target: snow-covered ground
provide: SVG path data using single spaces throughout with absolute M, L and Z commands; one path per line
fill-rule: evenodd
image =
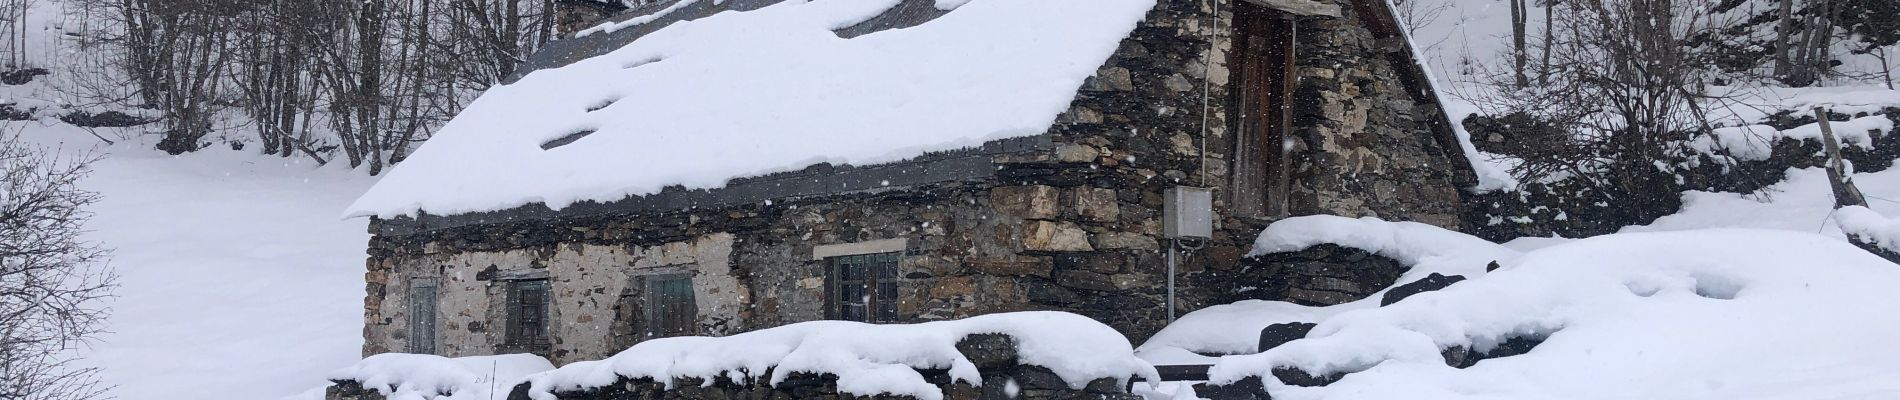
M 1817 168 L 1790 170 L 1786 180 L 1753 194 L 1691 191 L 1684 194 L 1684 208 L 1681 212 L 1661 218 L 1648 225 L 1627 227 L 1625 232 L 1674 231 L 1723 227 L 1742 228 L 1758 228 L 1809 232 L 1844 238 L 1834 218 L 1834 202 L 1824 170 Z M 1869 208 L 1889 216 L 1900 215 L 1900 169 L 1889 169 L 1881 172 L 1854 174 L 1856 184 L 1868 198 Z
M 1832 237 L 1781 230 L 1705 229 L 1692 231 L 1613 234 L 1544 248 L 1501 260 L 1502 267 L 1440 291 L 1424 293 L 1386 307 L 1345 310 L 1326 318 L 1306 337 L 1258 354 L 1222 357 L 1209 373 L 1213 382 L 1229 382 L 1280 367 L 1298 368 L 1315 374 L 1348 373 L 1344 379 L 1324 387 L 1289 386 L 1270 377 L 1265 380 L 1275 399 L 1734 399 L 1887 399 L 1900 395 L 1900 318 L 1899 267 Z M 1548 338 L 1526 354 L 1483 360 L 1467 368 L 1447 367 L 1442 349 L 1462 348 L 1485 352 L 1513 337 Z M 1437 249 L 1455 253 L 1491 253 L 1496 247 L 1485 244 L 1468 249 Z M 1319 217 L 1339 226 L 1354 221 L 1335 217 Z M 1364 247 L 1360 238 L 1349 238 L 1342 245 Z
M 111 265 L 121 276 L 108 333 L 88 353 L 117 397 L 128 400 L 232 398 L 279 398 L 323 383 L 327 372 L 354 362 L 360 353 L 363 256 L 368 237 L 363 220 L 339 220 L 336 214 L 375 180 L 342 168 L 320 168 L 300 159 L 282 159 L 216 148 L 180 157 L 166 155 L 135 141 L 108 147 L 82 130 L 58 123 L 10 122 L 0 125 L 9 132 L 23 128 L 27 140 L 72 154 L 96 148 L 106 154 L 81 186 L 104 196 L 94 205 L 89 238 L 113 250 Z

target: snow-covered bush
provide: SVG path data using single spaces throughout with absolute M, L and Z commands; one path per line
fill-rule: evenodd
M 723 337 L 676 337 L 645 341 L 605 360 L 573 363 L 559 369 L 529 377 L 529 393 L 535 400 L 554 400 L 554 393 L 577 392 L 614 385 L 628 379 L 653 379 L 672 389 L 681 378 L 694 378 L 708 386 L 723 378 L 737 383 L 766 382 L 774 386 L 799 373 L 836 375 L 838 393 L 859 395 L 892 394 L 934 400 L 943 398 L 945 393 L 918 370 L 947 370 L 950 379 L 978 386 L 983 385 L 983 371 L 956 347 L 959 341 L 974 334 L 1004 334 L 1015 340 L 1017 364 L 1045 367 L 1076 390 L 1104 377 L 1121 381 L 1138 376 L 1152 382 L 1159 379 L 1153 366 L 1137 357 L 1126 338 L 1108 326 L 1080 315 L 1058 312 L 1021 312 L 978 316 L 961 320 L 902 325 L 877 325 L 845 321 L 811 321 Z

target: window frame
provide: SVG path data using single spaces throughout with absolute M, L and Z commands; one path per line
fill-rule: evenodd
M 408 339 L 405 345 L 405 352 L 413 354 L 436 354 L 439 349 L 438 336 L 439 284 L 436 278 L 430 277 L 410 278 L 407 296 Z M 427 299 L 423 299 L 425 291 Z
M 552 301 L 553 293 L 549 278 L 519 279 L 505 281 L 505 329 L 503 333 L 503 345 L 514 349 L 543 350 L 549 348 L 552 342 Z M 525 298 L 528 294 L 538 289 L 539 295 L 538 304 L 527 304 L 533 300 Z M 538 314 L 536 319 L 524 318 L 531 314 Z
M 896 311 L 898 288 L 900 282 L 899 265 L 905 251 L 837 255 L 824 258 L 825 278 L 827 283 L 826 298 L 826 318 L 833 320 L 846 320 L 878 324 L 899 322 L 901 318 Z M 859 289 L 863 301 L 855 302 L 845 301 L 846 290 L 854 287 Z M 846 307 L 854 305 L 860 309 L 859 315 L 847 315 Z M 857 276 L 846 276 L 853 267 L 862 268 Z
M 699 334 L 697 300 L 697 293 L 693 286 L 694 272 L 670 272 L 644 275 L 640 276 L 641 294 L 641 310 L 644 321 L 641 328 L 642 340 L 681 336 L 690 336 Z M 684 285 L 684 290 L 669 296 L 666 285 Z

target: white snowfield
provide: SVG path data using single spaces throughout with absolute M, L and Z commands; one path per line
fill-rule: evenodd
M 1274 367 L 1294 367 L 1316 374 L 1348 372 L 1344 379 L 1324 387 L 1288 386 L 1267 374 L 1265 380 L 1275 399 L 1595 399 L 1614 398 L 1721 399 L 1867 399 L 1900 397 L 1900 348 L 1892 340 L 1900 335 L 1900 267 L 1833 238 L 1800 232 L 1740 229 L 1709 229 L 1695 231 L 1615 234 L 1554 245 L 1499 260 L 1503 267 L 1491 273 L 1460 266 L 1471 279 L 1385 307 L 1355 303 L 1325 308 L 1265 307 L 1254 319 L 1284 318 L 1289 308 L 1295 320 L 1314 316 L 1319 324 L 1308 336 L 1262 353 L 1221 357 L 1210 372 L 1212 382 L 1223 383 L 1265 374 Z M 1320 216 L 1296 223 L 1338 232 L 1362 231 L 1355 235 L 1328 234 L 1346 246 L 1389 250 L 1404 238 L 1450 236 L 1458 233 L 1407 232 L 1412 226 Z M 1447 367 L 1440 350 L 1457 346 L 1486 350 L 1517 336 L 1548 337 L 1529 354 L 1485 360 L 1465 370 Z M 1260 325 L 1200 317 L 1204 312 L 1231 321 L 1247 317 L 1230 309 L 1212 308 L 1191 314 L 1142 347 L 1146 351 L 1158 341 L 1181 342 L 1176 328 L 1190 326 L 1203 330 L 1254 329 L 1242 334 L 1250 341 Z M 1441 253 L 1511 255 L 1493 245 L 1463 246 L 1439 239 L 1431 246 Z M 1425 257 L 1402 282 L 1415 280 L 1420 268 L 1440 268 Z
M 1151 382 L 1159 380 L 1155 368 L 1135 355 L 1127 339 L 1110 327 L 1080 315 L 1058 312 L 1023 312 L 985 315 L 959 320 L 903 325 L 877 325 L 844 321 L 811 321 L 723 337 L 678 337 L 645 341 L 605 360 L 580 362 L 529 377 L 531 397 L 538 400 L 554 400 L 552 393 L 613 385 L 622 378 L 650 378 L 673 386 L 675 378 L 694 377 L 710 382 L 721 376 L 744 382 L 765 379 L 776 385 L 794 372 L 836 374 L 839 392 L 860 395 L 888 394 L 913 396 L 923 400 L 941 400 L 944 394 L 915 370 L 920 369 L 948 369 L 950 378 L 980 386 L 983 381 L 975 365 L 954 348 L 957 341 L 970 334 L 1001 333 L 1016 339 L 1019 363 L 1046 367 L 1076 389 L 1099 378 L 1143 377 Z
M 789 1 L 752 11 L 723 13 L 670 25 L 609 53 L 560 68 L 538 71 L 481 95 L 346 211 L 347 216 L 459 213 L 505 209 L 539 202 L 558 209 L 579 201 L 610 201 L 659 192 L 663 187 L 718 188 L 733 178 L 793 170 L 824 162 L 861 165 L 904 160 L 927 152 L 976 146 L 990 140 L 1042 134 L 1069 105 L 1081 84 L 1099 68 L 1156 2 L 1152 0 L 995 0 L 939 1 L 937 6 L 955 10 L 923 25 L 843 39 L 832 31 L 876 17 L 901 0 Z M 567 145 L 542 150 L 545 143 L 585 131 L 593 132 Z
M 509 391 L 526 376 L 554 369 L 553 365 L 544 358 L 530 354 L 515 354 L 450 358 L 434 355 L 387 353 L 368 357 L 348 367 L 331 372 L 328 379 L 357 381 L 364 388 L 374 390 L 392 400 L 486 400 L 506 397 Z M 311 391 L 316 394 L 312 399 L 321 399 L 321 391 Z
M 360 221 L 339 221 L 333 213 L 370 185 L 375 179 L 337 164 L 321 169 L 304 159 L 267 157 L 215 147 L 176 157 L 152 150 L 148 141 L 130 140 L 108 147 L 82 129 L 56 122 L 4 121 L 0 131 L 24 130 L 24 141 L 75 157 L 91 152 L 103 156 L 79 187 L 101 194 L 101 200 L 86 209 L 93 214 L 85 237 L 111 250 L 110 265 L 120 276 L 105 333 L 87 345 L 83 365 L 97 366 L 115 398 L 129 400 L 207 399 L 222 398 L 271 399 L 321 384 L 324 372 L 358 360 L 362 341 L 363 251 L 369 237 Z

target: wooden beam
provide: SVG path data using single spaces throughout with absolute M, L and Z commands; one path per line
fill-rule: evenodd
M 1274 9 L 1301 16 L 1321 16 L 1337 18 L 1341 16 L 1341 9 L 1338 5 L 1321 3 L 1313 0 L 1244 0 L 1250 3 L 1264 7 Z

